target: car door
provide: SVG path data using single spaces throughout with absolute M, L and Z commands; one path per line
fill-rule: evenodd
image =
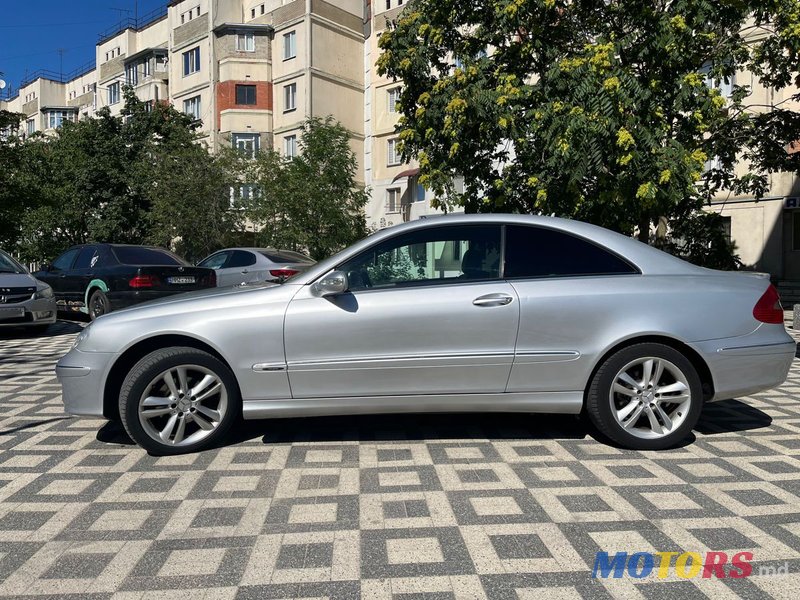
M 68 294 L 67 285 L 67 275 L 82 247 L 73 247 L 63 253 L 52 262 L 48 270 L 37 273 L 37 278 L 51 286 L 57 299 L 61 305 L 65 302 Z
M 87 288 L 94 275 L 94 269 L 99 256 L 97 246 L 84 246 L 80 251 L 65 279 L 65 295 L 68 300 L 85 304 L 86 301 L 85 294 Z
M 350 285 L 348 293 L 318 299 L 306 285 L 288 305 L 284 332 L 287 366 L 293 396 L 299 398 L 504 392 L 509 375 L 519 319 L 519 306 L 514 288 L 500 278 L 501 226 L 490 225 L 464 225 L 421 228 L 383 241 L 338 267 L 348 274 Z
M 218 281 L 222 281 L 225 286 L 238 285 L 260 281 L 264 280 L 259 278 L 259 274 L 256 268 L 256 257 L 253 252 L 242 250 L 231 251 L 225 264 L 217 273 Z

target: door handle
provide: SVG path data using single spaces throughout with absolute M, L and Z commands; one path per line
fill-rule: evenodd
M 473 305 L 480 306 L 502 306 L 511 303 L 513 299 L 510 295 L 502 293 L 494 293 L 478 297 L 473 300 Z
M 249 272 L 249 270 L 245 269 L 240 272 L 243 274 L 248 274 Z
M 66 274 L 62 274 L 58 277 L 62 278 L 66 278 Z

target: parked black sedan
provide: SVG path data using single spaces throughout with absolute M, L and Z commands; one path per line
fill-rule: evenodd
M 194 267 L 170 252 L 161 248 L 144 246 L 113 244 L 86 244 L 70 248 L 35 274 L 36 278 L 50 285 L 54 291 L 59 310 L 85 312 L 93 320 L 108 312 L 142 302 L 178 293 L 217 286 L 213 269 Z

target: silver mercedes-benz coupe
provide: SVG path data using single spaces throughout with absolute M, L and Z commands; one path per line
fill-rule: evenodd
M 279 285 L 266 284 L 188 293 L 103 316 L 84 330 L 57 366 L 67 413 L 121 420 L 131 437 L 150 452 L 164 454 L 192 452 L 218 443 L 240 419 L 343 414 L 454 411 L 585 413 L 599 431 L 618 445 L 639 449 L 665 449 L 689 436 L 705 402 L 744 396 L 782 384 L 795 354 L 795 344 L 785 330 L 778 294 L 765 275 L 722 272 L 699 268 L 632 239 L 588 224 L 552 218 L 511 215 L 463 215 L 428 218 L 381 231 Z

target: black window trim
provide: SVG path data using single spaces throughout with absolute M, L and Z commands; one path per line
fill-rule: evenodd
M 596 248 L 613 256 L 630 267 L 632 271 L 629 273 L 617 273 L 613 272 L 605 273 L 578 273 L 563 275 L 526 276 L 514 277 L 503 277 L 507 281 L 540 280 L 585 278 L 592 277 L 606 277 L 637 276 L 642 274 L 641 269 L 628 259 L 611 249 L 585 237 L 577 235 L 570 231 L 538 224 L 504 223 L 503 228 L 504 233 L 503 238 L 503 250 L 501 268 L 501 272 L 504 276 L 505 264 L 505 253 L 506 249 L 505 242 L 505 229 L 509 226 L 514 226 L 548 230 L 552 232 L 563 234 L 589 244 Z
M 499 273 L 498 277 L 493 278 L 473 279 L 447 278 L 427 280 L 417 280 L 406 282 L 402 282 L 389 286 L 373 287 L 354 290 L 358 293 L 387 291 L 391 290 L 419 288 L 423 287 L 460 286 L 473 284 L 504 283 L 503 274 L 504 244 L 505 240 L 504 235 L 505 223 L 488 222 L 488 223 L 464 223 L 441 225 L 436 228 L 493 227 L 500 229 L 500 239 L 501 249 Z M 335 267 L 318 278 L 317 281 L 332 271 L 339 270 L 345 264 L 373 250 L 375 247 L 415 231 L 401 232 L 396 235 L 378 242 L 366 249 L 336 265 Z M 351 293 L 349 289 L 347 293 Z

